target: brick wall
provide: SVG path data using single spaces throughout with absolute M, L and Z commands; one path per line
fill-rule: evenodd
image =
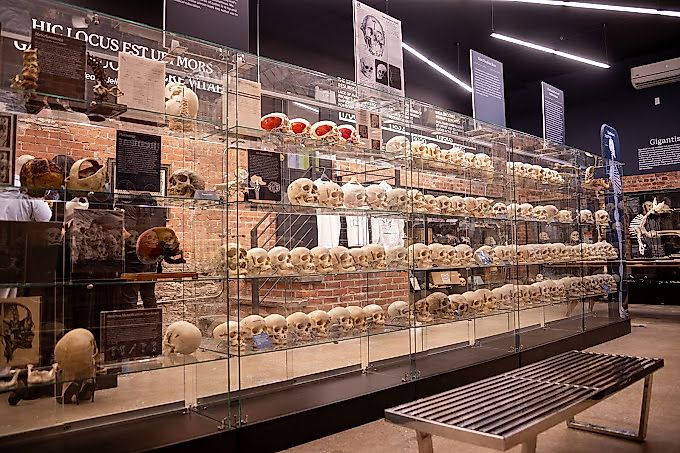
M 677 189 L 680 188 L 680 172 L 664 172 L 662 173 L 658 173 L 642 175 L 637 175 L 623 176 L 623 186 L 624 192 L 655 191 L 661 192 L 665 190 Z

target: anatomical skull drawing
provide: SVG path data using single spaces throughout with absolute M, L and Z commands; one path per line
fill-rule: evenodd
M 363 35 L 363 38 L 368 51 L 373 55 L 379 57 L 383 55 L 385 44 L 385 36 L 382 24 L 372 15 L 366 15 L 363 20 L 360 29 Z

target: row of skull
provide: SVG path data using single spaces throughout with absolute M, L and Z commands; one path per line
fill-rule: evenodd
M 346 124 L 338 126 L 334 121 L 320 121 L 313 124 L 303 118 L 290 119 L 283 113 L 275 112 L 262 117 L 260 124 L 262 129 L 269 132 L 277 132 L 286 134 L 290 134 L 304 138 L 310 138 L 318 140 L 322 140 L 325 144 L 347 143 L 359 145 L 361 142 L 354 126 Z
M 296 312 L 285 317 L 278 314 L 271 314 L 265 317 L 254 315 L 247 316 L 240 321 L 228 321 L 215 327 L 212 333 L 213 338 L 223 341 L 227 341 L 232 350 L 243 350 L 247 347 L 251 347 L 254 337 L 266 332 L 274 345 L 285 345 L 290 341 L 295 342 L 304 341 L 331 336 L 349 335 L 352 331 L 363 332 L 385 325 L 385 314 L 383 308 L 375 303 L 362 307 L 356 306 L 336 307 L 327 312 L 323 310 L 315 310 L 309 313 Z
M 392 138 L 386 142 L 385 148 L 388 153 L 395 154 L 401 156 L 409 156 L 415 159 L 442 163 L 465 169 L 471 169 L 490 172 L 493 172 L 493 162 L 491 157 L 485 153 L 478 153 L 466 152 L 461 146 L 454 146 L 448 150 L 442 150 L 440 146 L 434 143 L 427 143 L 417 140 L 410 142 L 407 137 L 400 135 Z
M 562 175 L 555 170 L 543 167 L 539 165 L 520 162 L 506 162 L 506 171 L 508 174 L 523 178 L 535 180 L 548 184 L 558 184 L 556 185 L 564 184 L 565 181 Z

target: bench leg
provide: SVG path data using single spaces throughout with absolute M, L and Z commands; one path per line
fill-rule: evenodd
M 432 437 L 431 434 L 418 431 L 416 431 L 416 436 L 418 445 L 418 449 L 419 453 L 433 453 Z
M 521 444 L 522 446 L 521 453 L 535 453 L 536 449 L 537 437 L 533 437 L 533 438 Z
M 640 417 L 638 429 L 637 433 L 628 430 L 616 428 L 610 428 L 598 425 L 582 422 L 576 422 L 573 417 L 567 421 L 567 426 L 571 428 L 617 437 L 640 442 L 644 441 L 647 433 L 648 420 L 650 407 L 652 384 L 652 375 L 645 376 L 643 394 Z

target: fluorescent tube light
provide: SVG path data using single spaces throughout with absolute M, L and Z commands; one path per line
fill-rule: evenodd
M 473 91 L 471 87 L 444 69 L 440 66 L 429 59 L 408 44 L 402 42 L 402 47 L 432 68 L 457 84 L 466 90 L 471 93 Z
M 638 14 L 655 15 L 674 17 L 680 17 L 680 11 L 662 10 L 648 8 L 613 5 L 571 1 L 547 0 L 500 0 L 503 1 L 545 5 L 552 6 L 558 6 L 608 11 L 634 13 Z
M 491 37 L 530 48 L 577 61 L 606 69 L 610 68 L 610 64 L 602 63 L 600 62 L 553 49 L 540 45 L 525 41 L 498 33 L 491 33 Z
M 297 106 L 299 107 L 318 114 L 319 113 L 319 109 L 313 107 L 296 101 L 293 101 L 292 103 Z

